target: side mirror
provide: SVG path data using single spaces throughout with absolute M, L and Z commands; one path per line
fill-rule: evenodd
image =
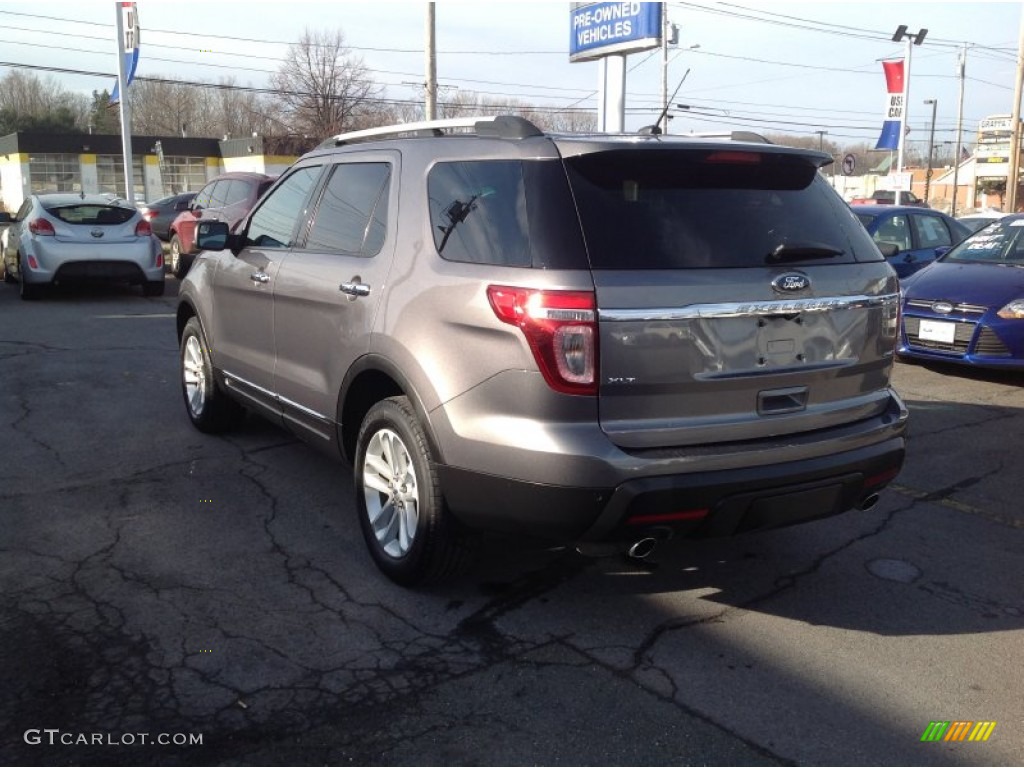
M 880 251 L 884 257 L 889 258 L 893 257 L 899 252 L 899 248 L 898 244 L 889 242 L 883 242 L 877 244 Z
M 228 245 L 229 237 L 229 227 L 226 222 L 205 220 L 198 223 L 196 230 L 196 245 L 199 250 L 223 251 Z

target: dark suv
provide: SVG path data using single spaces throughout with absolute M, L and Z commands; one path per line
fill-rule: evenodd
M 456 571 L 463 565 L 479 530 L 520 531 L 565 541 L 618 540 L 643 548 L 670 529 L 710 536 L 779 526 L 871 506 L 902 466 L 907 409 L 888 385 L 898 328 L 897 278 L 852 212 L 818 173 L 828 154 L 762 143 L 651 135 L 548 135 L 517 117 L 400 126 L 340 135 L 296 162 L 232 234 L 225 223 L 200 221 L 198 239 L 204 251 L 183 283 L 177 316 L 184 400 L 195 427 L 211 433 L 229 428 L 250 408 L 353 463 L 357 508 L 365 540 L 379 568 L 404 585 Z
M 227 222 L 233 228 L 252 208 L 260 197 L 277 177 L 253 172 L 229 172 L 219 176 L 203 187 L 174 219 L 169 227 L 170 247 L 169 265 L 174 275 L 180 278 L 186 274 L 196 253 L 195 240 L 196 221 L 200 218 Z

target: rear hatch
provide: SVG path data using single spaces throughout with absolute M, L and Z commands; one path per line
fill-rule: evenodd
M 827 155 L 773 146 L 689 143 L 629 146 L 560 145 L 580 216 L 595 283 L 599 321 L 599 408 L 602 428 L 618 446 L 637 449 L 740 441 L 802 432 L 860 420 L 881 412 L 888 405 L 888 382 L 897 328 L 898 297 L 895 276 L 852 213 L 816 170 Z
M 57 241 L 95 244 L 117 242 L 137 242 L 136 226 L 138 222 L 135 208 L 84 202 L 76 204 L 47 207 L 45 209 L 54 228 L 54 236 Z

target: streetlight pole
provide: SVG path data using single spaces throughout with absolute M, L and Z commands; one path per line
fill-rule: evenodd
M 937 99 L 926 99 L 923 104 L 932 105 L 932 116 L 928 149 L 927 166 L 924 199 L 926 205 L 929 201 L 930 185 L 933 172 L 933 158 L 934 138 L 936 115 Z
M 892 37 L 893 42 L 906 41 L 905 49 L 902 102 L 902 116 L 897 154 L 897 171 L 902 181 L 905 138 L 909 111 L 909 92 L 912 49 L 910 44 L 921 45 L 928 31 L 927 29 L 922 29 L 915 33 L 907 33 L 907 25 L 900 25 Z M 902 201 L 901 191 L 897 190 L 895 196 L 895 203 L 899 205 Z

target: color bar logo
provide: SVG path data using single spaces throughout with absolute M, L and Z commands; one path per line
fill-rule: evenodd
M 979 742 L 988 741 L 996 725 L 996 721 L 931 721 L 920 738 L 921 742 L 936 742 L 940 741 L 953 742 L 972 741 Z

